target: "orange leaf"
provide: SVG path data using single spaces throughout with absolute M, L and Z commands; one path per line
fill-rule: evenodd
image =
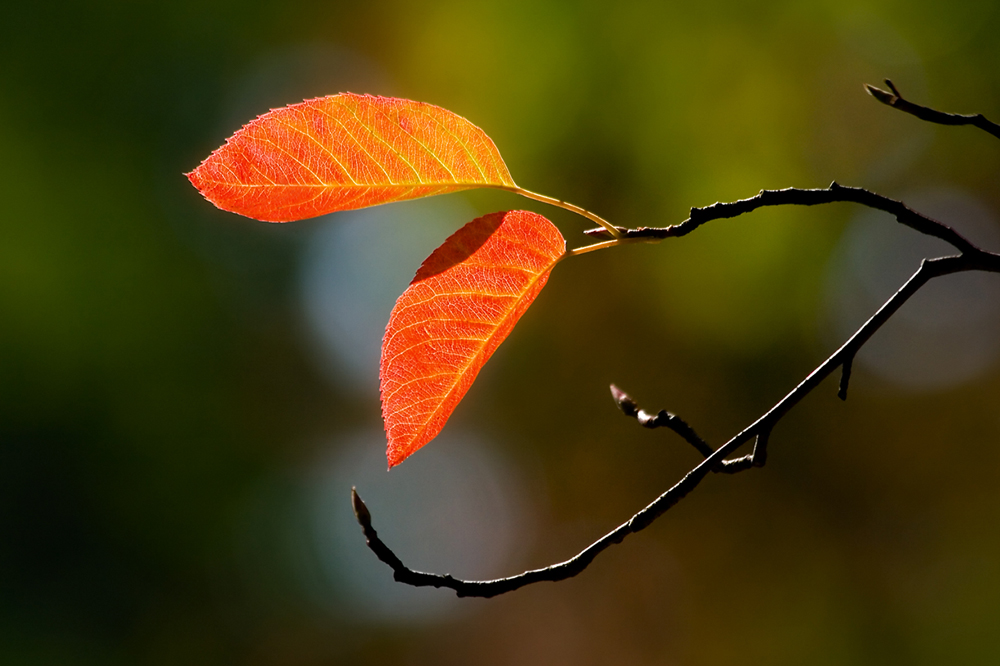
M 394 304 L 383 342 L 380 374 L 383 417 L 388 438 L 387 456 L 390 467 L 398 464 L 437 435 L 482 368 L 542 289 L 554 264 L 565 254 L 565 241 L 558 229 L 543 216 L 525 210 L 490 214 L 468 223 L 428 257 L 403 295 Z
M 195 187 L 218 208 L 261 220 L 281 222 L 476 187 L 516 187 L 495 145 L 483 131 L 458 115 L 429 104 L 400 99 L 345 93 L 311 100 L 272 111 L 245 125 L 187 176 Z

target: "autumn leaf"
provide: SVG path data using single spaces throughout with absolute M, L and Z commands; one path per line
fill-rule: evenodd
M 335 212 L 483 186 L 517 189 L 494 143 L 483 131 L 455 113 L 429 104 L 400 99 L 344 93 L 306 101 L 266 113 L 239 130 L 187 176 L 200 193 L 219 208 L 261 220 L 276 222 L 291 221 Z
M 387 459 L 392 468 L 437 435 L 482 368 L 543 288 L 554 265 L 565 254 L 565 241 L 558 229 L 543 216 L 525 210 L 489 214 L 467 224 L 430 255 L 393 308 L 383 342 L 380 374 L 383 417 L 388 438 Z

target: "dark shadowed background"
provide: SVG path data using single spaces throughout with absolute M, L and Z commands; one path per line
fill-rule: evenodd
M 443 590 L 401 588 L 367 550 L 350 513 L 349 488 L 357 484 L 384 539 L 415 569 L 491 578 L 567 558 L 642 507 L 697 463 L 697 454 L 670 432 L 643 430 L 617 412 L 607 390 L 614 381 L 648 408 L 677 411 L 715 445 L 730 437 L 793 387 L 916 268 L 921 256 L 949 249 L 852 205 L 766 211 L 712 224 L 683 239 L 592 254 L 560 264 L 537 302 L 485 370 L 439 439 L 387 474 L 377 390 L 378 349 L 390 308 L 426 255 L 464 222 L 495 209 L 528 208 L 549 215 L 574 246 L 585 243 L 583 220 L 504 193 L 473 192 L 275 226 L 216 211 L 182 177 L 245 122 L 273 107 L 347 90 L 429 101 L 465 116 L 493 137 L 519 185 L 580 204 L 623 226 L 663 225 L 684 220 L 689 207 L 754 195 L 761 188 L 828 186 L 831 180 L 875 189 L 952 223 L 993 250 L 1000 249 L 1000 142 L 975 129 L 933 127 L 874 102 L 861 87 L 890 76 L 913 101 L 1000 119 L 1000 10 L 995 2 L 556 2 L 86 2 L 12 3 L 0 21 L 0 659 L 3 664 L 886 664 L 996 664 L 1000 593 L 1000 284 L 996 275 L 947 277 L 902 310 L 857 361 L 849 402 L 839 402 L 831 379 L 777 426 L 766 469 L 712 478 L 652 527 L 608 552 L 574 581 L 534 586 L 494 600 L 462 600 Z

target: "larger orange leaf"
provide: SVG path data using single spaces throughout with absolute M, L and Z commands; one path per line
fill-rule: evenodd
M 523 210 L 483 216 L 464 226 L 429 256 L 393 309 L 383 341 L 381 367 L 382 408 L 388 440 L 387 458 L 392 468 L 437 435 L 482 368 L 542 289 L 554 264 L 565 254 L 565 241 L 556 227 L 543 216 Z
M 219 208 L 261 220 L 281 222 L 476 187 L 516 187 L 495 145 L 483 131 L 455 113 L 429 104 L 400 99 L 345 93 L 311 100 L 272 111 L 247 124 L 187 176 L 195 187 Z

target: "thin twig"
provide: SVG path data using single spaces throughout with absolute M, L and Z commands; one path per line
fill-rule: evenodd
M 732 202 L 714 204 L 701 208 L 691 208 L 689 218 L 680 223 L 666 227 L 642 227 L 619 231 L 624 238 L 661 239 L 684 236 L 709 221 L 739 216 L 762 207 L 790 205 L 810 206 L 840 202 L 851 202 L 889 213 L 895 216 L 898 222 L 926 235 L 938 238 L 950 244 L 962 253 L 973 250 L 974 246 L 957 231 L 945 224 L 911 209 L 901 202 L 858 187 L 847 187 L 834 182 L 827 188 L 810 189 L 788 188 L 777 190 L 761 190 L 756 196 Z M 586 230 L 587 235 L 602 238 L 607 233 L 604 228 Z
M 943 112 L 913 103 L 903 98 L 891 80 L 886 78 L 885 82 L 892 92 L 882 90 L 869 84 L 865 84 L 866 91 L 878 101 L 904 112 L 913 115 L 922 120 L 933 123 L 953 126 L 968 125 L 974 126 L 1000 139 L 1000 125 L 988 120 L 981 114 L 964 115 Z
M 710 445 L 697 434 L 692 427 L 679 417 L 665 410 L 660 411 L 654 415 L 638 407 L 637 403 L 627 394 L 615 385 L 611 384 L 610 389 L 614 400 L 622 412 L 627 416 L 635 418 L 639 424 L 646 428 L 651 429 L 665 427 L 673 431 L 694 447 L 705 458 L 711 456 L 714 452 Z M 720 473 L 735 473 L 750 468 L 752 463 L 752 456 L 748 455 L 734 460 L 724 460 L 711 471 Z
M 620 410 L 627 416 L 635 418 L 644 427 L 652 429 L 662 427 L 668 428 L 683 438 L 705 457 L 710 456 L 714 451 L 684 420 L 672 413 L 662 410 L 657 414 L 653 415 L 639 408 L 632 398 L 612 383 L 610 390 L 613 398 Z

